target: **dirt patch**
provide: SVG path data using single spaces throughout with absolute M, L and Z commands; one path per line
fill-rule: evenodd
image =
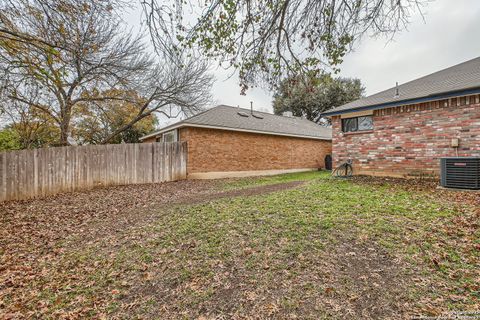
M 344 241 L 331 248 L 331 253 L 325 261 L 325 268 L 329 274 L 326 291 L 334 300 L 330 301 L 343 302 L 339 305 L 330 305 L 335 310 L 341 310 L 344 314 L 357 319 L 398 319 L 401 313 L 405 317 L 405 306 L 409 303 L 406 290 L 409 279 L 403 269 L 404 264 L 397 261 L 382 248 L 375 243 L 369 242 Z
M 248 261 L 251 255 L 240 249 L 228 264 L 219 263 L 210 271 L 214 274 L 210 281 L 197 277 L 192 277 L 185 281 L 170 281 L 164 276 L 170 272 L 162 268 L 148 271 L 155 275 L 150 281 L 139 281 L 130 289 L 122 303 L 121 317 L 134 318 L 139 310 L 125 308 L 133 304 L 139 307 L 139 301 L 154 301 L 155 308 L 144 314 L 145 318 L 155 318 L 159 316 L 168 319 L 174 319 L 182 316 L 192 319 L 390 319 L 406 318 L 412 311 L 413 301 L 409 300 L 407 286 L 411 279 L 406 273 L 403 263 L 395 260 L 383 249 L 374 243 L 359 243 L 339 235 L 338 242 L 330 245 L 321 252 L 306 252 L 292 259 L 283 261 L 271 261 L 273 265 L 260 268 L 248 268 Z M 192 308 L 186 300 L 193 291 L 200 301 Z

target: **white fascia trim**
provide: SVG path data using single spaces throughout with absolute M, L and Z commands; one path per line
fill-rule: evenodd
M 200 128 L 215 129 L 229 131 L 243 132 L 252 133 L 256 133 L 269 135 L 301 138 L 320 140 L 325 140 L 329 141 L 333 138 L 319 137 L 310 136 L 302 135 L 298 135 L 282 133 L 277 133 L 265 131 L 253 130 L 235 128 L 227 127 L 214 126 L 194 124 L 187 123 L 189 124 L 180 124 L 160 130 L 154 133 L 145 136 L 140 138 L 139 140 L 143 140 L 148 138 L 157 136 L 165 132 L 177 129 L 184 127 L 195 127 Z

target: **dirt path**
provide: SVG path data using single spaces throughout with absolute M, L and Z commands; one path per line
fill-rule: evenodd
M 228 198 L 252 196 L 271 193 L 294 188 L 305 184 L 305 181 L 292 181 L 294 182 L 281 183 L 241 189 L 237 189 L 221 192 L 214 188 L 207 189 L 205 192 L 192 192 L 179 197 L 168 198 L 150 205 L 145 205 L 134 210 L 126 210 L 114 215 L 107 217 L 103 217 L 94 221 L 87 227 L 82 230 L 82 233 L 77 235 L 71 245 L 78 246 L 88 242 L 92 243 L 101 238 L 105 239 L 106 235 L 113 240 L 119 233 L 127 233 L 128 229 L 136 228 L 147 225 L 154 222 L 159 216 L 165 214 L 165 210 L 177 205 L 192 205 L 216 200 L 224 198 Z
M 214 200 L 222 198 L 234 197 L 245 196 L 251 196 L 270 193 L 285 190 L 294 188 L 305 184 L 305 181 L 293 181 L 291 182 L 274 184 L 248 188 L 227 191 L 223 192 L 207 194 L 203 195 L 194 195 L 194 196 L 185 198 L 184 200 L 175 204 L 191 204 Z

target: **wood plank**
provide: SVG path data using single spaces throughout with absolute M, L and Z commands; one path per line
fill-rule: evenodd
M 4 152 L 0 152 L 0 201 L 29 198 L 95 187 L 100 184 L 107 185 L 114 185 L 144 183 L 156 183 L 182 179 L 186 179 L 187 157 L 187 146 L 186 142 L 168 143 L 159 143 L 109 145 L 89 146 L 73 146 Z
M 7 174 L 6 163 L 6 152 L 2 152 L 1 154 L 0 152 L 0 168 L 1 172 L 0 179 L 0 201 L 2 201 L 6 200 L 6 194 L 7 190 L 6 183 Z

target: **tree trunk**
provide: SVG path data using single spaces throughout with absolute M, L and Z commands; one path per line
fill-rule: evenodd
M 68 141 L 70 122 L 70 114 L 69 110 L 72 108 L 68 108 L 66 112 L 63 115 L 60 125 L 60 139 L 59 143 L 61 146 L 65 146 L 69 145 Z
M 69 145 L 67 138 L 68 138 L 68 124 L 63 124 L 63 122 L 60 128 L 60 139 L 59 144 L 63 146 L 65 146 Z

